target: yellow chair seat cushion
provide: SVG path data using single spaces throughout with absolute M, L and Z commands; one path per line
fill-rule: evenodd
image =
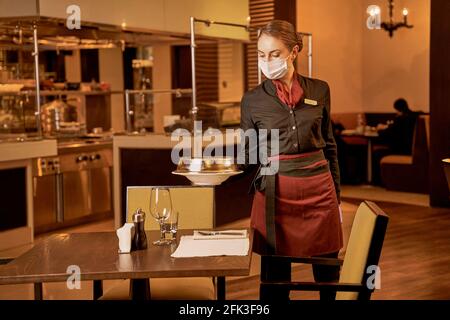
M 408 155 L 388 155 L 390 156 L 386 156 L 381 159 L 381 164 L 393 164 L 412 165 L 413 163 L 413 157 Z
M 189 278 L 158 278 L 150 279 L 151 300 L 215 300 L 215 290 L 212 278 L 200 277 L 191 277 Z M 130 280 L 124 280 L 123 282 L 106 291 L 100 300 L 129 300 L 130 298 L 129 294 Z

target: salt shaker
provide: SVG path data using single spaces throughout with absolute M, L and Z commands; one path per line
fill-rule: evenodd
M 134 224 L 135 230 L 133 242 L 133 248 L 134 250 L 138 250 L 147 249 L 147 240 L 144 228 L 145 220 L 145 212 L 140 208 L 138 208 L 134 214 L 132 216 L 132 220 Z

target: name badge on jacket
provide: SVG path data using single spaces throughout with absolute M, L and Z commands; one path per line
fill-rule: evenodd
M 304 103 L 310 105 L 317 106 L 318 102 L 316 100 L 308 99 L 305 98 L 304 101 Z

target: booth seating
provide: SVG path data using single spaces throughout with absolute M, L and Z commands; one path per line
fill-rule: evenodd
M 175 186 L 171 186 L 170 188 L 173 209 L 179 212 L 178 225 L 178 229 L 209 229 L 214 228 L 214 187 Z M 203 277 L 185 277 L 183 278 L 150 278 L 151 300 L 214 300 L 216 296 L 215 287 L 213 278 Z M 149 211 L 149 206 L 151 187 L 127 187 L 127 222 L 131 222 L 131 217 L 133 213 L 137 208 L 141 208 L 146 213 L 145 230 L 159 230 L 159 226 L 156 221 L 151 215 Z M 130 280 L 123 280 L 122 282 L 104 293 L 100 300 L 130 300 Z M 153 245 L 150 241 L 147 245 L 151 246 Z
M 449 190 L 450 193 L 450 158 L 445 158 L 447 159 L 443 159 L 442 162 L 444 166 L 444 169 L 447 182 Z
M 273 289 L 282 287 L 296 291 L 332 291 L 337 292 L 336 296 L 336 300 L 369 300 L 372 293 L 377 287 L 378 266 L 389 218 L 375 203 L 368 201 L 363 201 L 357 210 L 353 223 L 344 260 L 329 258 L 322 258 L 275 256 L 270 256 L 271 259 L 284 260 L 293 263 L 315 264 L 333 266 L 337 266 L 342 265 L 339 282 L 335 283 L 324 283 L 287 281 L 281 282 L 275 281 L 261 280 L 261 288 Z
M 386 156 L 381 159 L 381 176 L 383 184 L 388 190 L 409 192 L 422 193 L 426 194 L 429 190 L 428 174 L 429 162 L 429 115 L 423 115 L 418 117 L 414 133 L 412 151 L 412 155 L 390 155 Z

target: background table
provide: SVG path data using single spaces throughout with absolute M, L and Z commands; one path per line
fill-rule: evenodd
M 65 282 L 71 274 L 67 272 L 69 266 L 78 266 L 80 270 L 81 281 L 94 280 L 94 299 L 102 294 L 101 280 L 112 279 L 135 279 L 138 288 L 149 278 L 188 277 L 217 277 L 218 299 L 225 299 L 225 276 L 247 276 L 250 270 L 253 234 L 249 229 L 250 246 L 248 256 L 229 256 L 182 258 L 171 258 L 171 254 L 176 248 L 176 243 L 170 246 L 152 246 L 152 242 L 160 237 L 160 231 L 147 231 L 148 249 L 125 254 L 118 254 L 118 239 L 115 232 L 64 234 L 53 235 L 39 243 L 23 255 L 7 264 L 0 267 L 0 284 L 12 284 L 35 283 L 35 299 L 42 299 L 42 282 Z M 179 230 L 178 241 L 181 235 L 192 235 L 194 230 Z
M 372 170 L 372 162 L 373 140 L 379 137 L 378 133 L 376 132 L 371 132 L 368 134 L 361 134 L 353 132 L 355 130 L 344 130 L 341 134 L 342 137 L 347 137 L 351 138 L 353 137 L 357 138 L 362 139 L 367 142 L 367 165 L 366 163 L 367 169 L 367 182 L 368 184 L 372 184 L 373 175 Z

